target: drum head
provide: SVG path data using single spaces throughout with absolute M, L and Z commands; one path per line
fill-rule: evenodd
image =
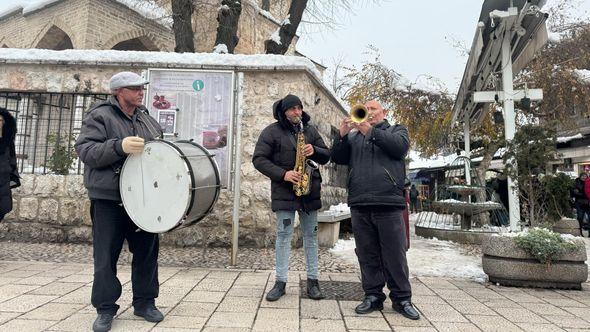
M 186 163 L 178 149 L 170 143 L 163 141 L 154 141 L 146 143 L 143 153 L 136 155 L 130 155 L 126 160 L 120 174 L 120 191 L 124 207 L 132 221 L 140 228 L 145 231 L 155 233 L 163 233 L 177 226 L 185 216 L 189 208 L 191 195 L 190 191 L 193 186 L 192 180 Z

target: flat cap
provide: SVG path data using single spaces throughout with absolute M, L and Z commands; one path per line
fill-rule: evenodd
M 149 83 L 148 81 L 143 79 L 142 77 L 135 73 L 131 72 L 121 72 L 112 76 L 109 83 L 110 89 L 113 90 L 121 88 L 126 87 L 142 86 Z

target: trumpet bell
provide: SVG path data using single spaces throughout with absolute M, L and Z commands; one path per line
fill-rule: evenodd
M 351 121 L 357 123 L 361 123 L 365 121 L 369 118 L 369 114 L 368 109 L 363 105 L 361 104 L 357 104 L 352 107 L 350 111 L 350 115 Z

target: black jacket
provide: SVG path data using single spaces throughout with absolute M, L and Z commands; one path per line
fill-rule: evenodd
M 315 170 L 312 175 L 312 181 L 310 193 L 305 196 L 297 197 L 294 192 L 292 183 L 284 180 L 284 176 L 287 171 L 294 169 L 296 154 L 296 130 L 284 116 L 284 112 L 279 112 L 278 102 L 273 105 L 273 115 L 278 121 L 266 127 L 260 135 L 255 148 L 252 161 L 256 169 L 271 179 L 271 196 L 272 202 L 271 207 L 273 211 L 284 210 L 292 211 L 297 210 L 311 211 L 321 209 L 320 193 L 322 180 L 319 170 Z M 314 154 L 308 158 L 320 164 L 325 164 L 329 161 L 330 153 L 319 133 L 315 127 L 309 124 L 310 116 L 303 111 L 302 119 L 306 144 L 311 144 L 314 148 Z
M 417 199 L 419 195 L 419 191 L 415 188 L 411 188 L 409 192 L 409 195 L 411 200 L 415 200 Z
M 17 167 L 15 146 L 16 128 L 16 119 L 5 109 L 0 107 L 0 115 L 4 118 L 5 122 L 2 131 L 2 136 L 0 139 L 0 221 L 3 216 L 12 210 L 12 198 L 11 189 L 20 186 L 20 179 L 18 173 Z
M 575 200 L 576 203 L 584 205 L 588 205 L 588 200 L 585 194 L 585 183 L 580 178 L 576 178 L 574 182 L 574 186 L 573 186 L 571 195 Z
M 84 118 L 80 134 L 75 145 L 76 152 L 84 163 L 84 183 L 89 195 L 90 199 L 101 199 L 121 201 L 119 189 L 119 172 L 127 156 L 122 150 L 122 141 L 125 137 L 137 135 L 148 141 L 152 140 L 158 135 L 163 135 L 160 126 L 156 120 L 149 116 L 147 110 L 143 107 L 136 109 L 132 117 L 127 116 L 121 109 L 115 97 L 111 96 L 107 101 L 100 102 L 92 106 Z
M 373 126 L 367 138 L 359 132 L 352 132 L 342 138 L 338 137 L 334 140 L 331 157 L 335 164 L 349 165 L 348 188 L 348 205 L 352 207 L 379 205 L 391 206 L 405 208 L 404 183 L 406 176 L 404 159 L 410 146 L 407 129 L 401 125 L 392 126 L 385 120 Z

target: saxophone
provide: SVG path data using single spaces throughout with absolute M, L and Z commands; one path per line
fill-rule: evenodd
M 299 130 L 297 135 L 296 158 L 294 170 L 302 174 L 301 180 L 298 184 L 294 184 L 293 187 L 296 196 L 304 196 L 310 193 L 312 178 L 312 172 L 316 169 L 318 169 L 318 164 L 312 160 L 306 158 L 303 151 L 305 144 L 305 139 L 303 131 L 303 126 L 301 122 L 300 123 Z

